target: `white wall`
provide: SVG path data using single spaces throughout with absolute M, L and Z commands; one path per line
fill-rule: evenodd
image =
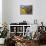
M 34 9 L 35 15 L 34 13 L 35 17 L 36 18 L 37 18 L 39 25 L 41 21 L 43 21 L 45 26 L 46 24 L 46 0 L 37 0 L 39 1 L 36 0 L 37 2 L 36 1 L 34 7 L 36 8 Z
M 19 22 L 20 22 L 24 20 L 26 20 L 29 24 L 34 23 L 34 19 L 37 19 L 39 25 L 41 21 L 43 21 L 45 26 L 46 24 L 46 0 L 26 0 L 25 2 L 21 0 L 4 0 L 5 4 L 4 2 L 4 12 L 3 12 L 4 14 L 3 18 L 5 19 L 2 19 L 8 23 Z M 31 15 L 24 15 L 26 16 L 20 15 L 20 5 L 29 5 L 32 4 L 33 8 L 33 14 Z M 4 16 L 5 16 L 5 17 L 4 18 Z
M 3 22 L 8 22 L 8 21 L 7 17 L 8 19 L 7 15 L 8 17 L 7 12 L 7 2 L 6 1 L 8 0 L 2 0 L 2 22 L 5 23 Z
M 2 27 L 2 0 L 0 0 L 0 27 Z
M 20 15 L 20 5 L 29 5 L 32 4 L 32 0 L 29 1 L 23 2 L 21 0 L 11 0 L 9 3 L 11 3 L 9 6 L 6 7 L 9 7 L 9 10 L 8 11 L 10 10 L 11 15 L 9 14 L 10 16 L 9 16 L 10 21 L 9 21 L 11 23 L 11 22 L 20 22 L 24 20 L 29 21 L 30 22 L 31 21 L 32 17 L 31 17 L 32 15 L 26 15 L 26 16 Z M 31 19 L 28 18 L 31 18 Z M 8 2 L 8 1 L 7 1 Z M 31 3 L 30 3 L 31 2 Z M 12 6 L 11 5 L 12 5 Z M 11 18 L 10 18 L 11 17 Z M 15 20 L 15 21 L 14 21 Z

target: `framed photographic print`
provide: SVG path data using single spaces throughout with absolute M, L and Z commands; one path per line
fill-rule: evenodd
M 32 5 L 20 5 L 20 14 L 22 15 L 26 15 L 29 14 L 27 15 L 32 14 Z

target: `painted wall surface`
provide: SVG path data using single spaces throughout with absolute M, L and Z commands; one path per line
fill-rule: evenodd
M 2 0 L 0 0 L 0 27 L 2 27 Z
M 15 22 L 13 23 L 17 22 L 18 23 L 24 21 L 22 20 L 26 20 L 28 24 L 30 24 L 34 23 L 34 21 L 36 18 L 38 23 L 40 26 L 40 22 L 43 21 L 45 26 L 46 24 L 46 0 L 23 0 L 25 1 L 21 0 L 4 0 L 4 13 L 3 11 L 4 15 L 3 17 L 4 19 L 3 20 L 10 24 L 11 23 Z M 31 15 L 20 15 L 20 5 L 32 5 L 33 7 L 33 14 Z M 4 16 L 5 16 L 5 17 L 4 18 Z

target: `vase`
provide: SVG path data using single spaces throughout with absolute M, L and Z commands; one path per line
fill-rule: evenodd
M 0 44 L 4 44 L 4 42 L 5 38 L 0 38 Z

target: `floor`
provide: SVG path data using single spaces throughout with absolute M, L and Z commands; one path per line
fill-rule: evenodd
M 38 42 L 34 42 L 33 40 L 32 45 L 33 46 L 46 46 L 46 45 L 39 45 Z
M 5 46 L 1 44 L 0 46 Z
M 46 45 L 39 45 L 42 46 L 46 46 Z M 0 45 L 0 46 L 4 46 L 5 45 Z M 33 46 L 35 46 L 34 44 Z M 36 46 L 38 46 L 37 44 Z
M 39 45 L 42 46 L 46 46 L 46 45 Z

